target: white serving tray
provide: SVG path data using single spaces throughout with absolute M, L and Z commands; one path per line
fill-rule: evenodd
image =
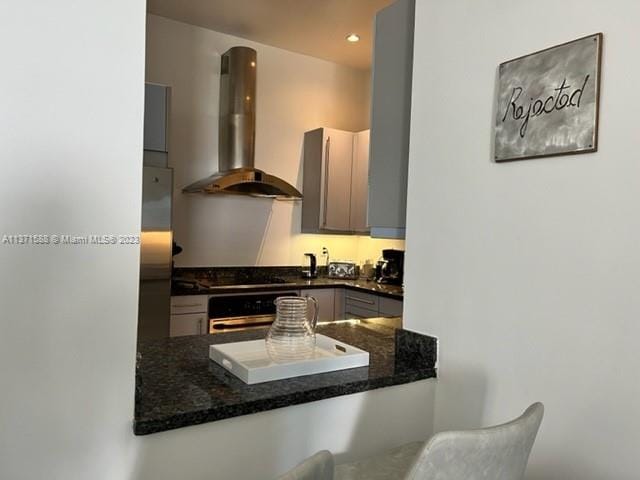
M 281 363 L 274 362 L 267 353 L 265 339 L 259 340 L 210 345 L 209 355 L 212 360 L 248 384 L 253 384 L 301 376 L 365 366 L 369 366 L 369 353 L 360 349 L 320 334 L 316 334 L 316 349 L 312 358 Z

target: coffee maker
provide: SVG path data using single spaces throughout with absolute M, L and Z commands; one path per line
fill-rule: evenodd
M 404 250 L 384 249 L 382 252 L 382 258 L 377 262 L 376 269 L 376 280 L 379 284 L 402 285 L 403 281 Z

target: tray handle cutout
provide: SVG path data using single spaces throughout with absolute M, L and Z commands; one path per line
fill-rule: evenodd
M 346 353 L 347 351 L 345 347 L 336 343 L 334 346 L 335 346 L 335 349 L 343 353 Z
M 233 365 L 231 361 L 230 361 L 226 358 L 222 358 L 222 365 L 229 370 L 231 370 L 233 369 Z

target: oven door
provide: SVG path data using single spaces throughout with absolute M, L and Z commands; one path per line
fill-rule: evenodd
M 287 296 L 300 296 L 298 291 L 283 291 L 281 292 L 258 292 L 235 294 L 214 295 L 209 298 L 208 310 L 209 324 L 209 333 L 214 334 L 254 328 L 263 328 L 271 325 L 275 319 L 276 309 L 275 301 L 278 297 Z
M 271 325 L 275 319 L 275 315 L 253 315 L 255 316 L 232 317 L 213 319 L 209 319 L 209 334 L 223 333 L 232 331 L 263 327 Z

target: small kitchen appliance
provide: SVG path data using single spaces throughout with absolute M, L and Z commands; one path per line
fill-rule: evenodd
M 316 255 L 312 253 L 304 253 L 304 259 L 302 267 L 302 277 L 305 278 L 312 279 L 317 277 L 317 264 Z
M 376 281 L 381 284 L 402 285 L 403 281 L 404 250 L 386 249 L 382 251 L 382 258 L 377 262 L 376 269 Z
M 351 279 L 358 279 L 358 270 L 355 262 L 351 261 L 338 261 L 329 261 L 328 268 L 328 278 Z

